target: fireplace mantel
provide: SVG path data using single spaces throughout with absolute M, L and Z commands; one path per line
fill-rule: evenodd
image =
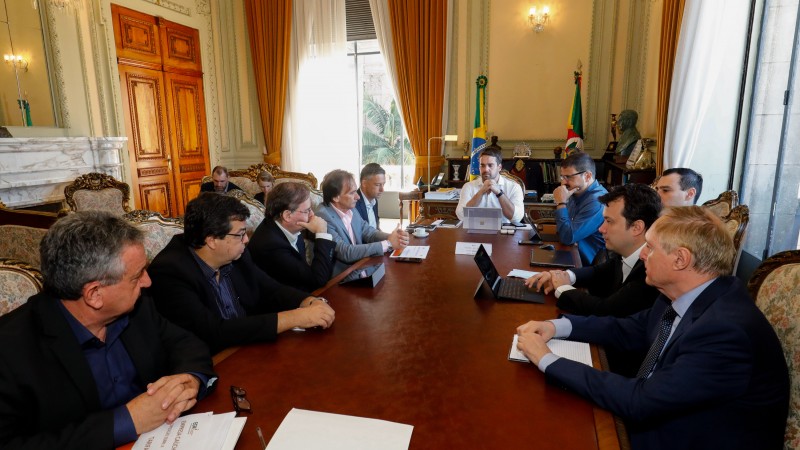
M 64 200 L 63 190 L 65 186 L 81 175 L 92 172 L 101 172 L 122 181 L 121 152 L 127 137 L 66 137 L 50 138 L 39 137 L 35 138 L 0 138 L 0 200 L 10 207 L 22 207 Z

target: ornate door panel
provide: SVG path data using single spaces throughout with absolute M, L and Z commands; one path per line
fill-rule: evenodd
M 163 73 L 156 70 L 133 67 L 121 64 L 117 66 L 120 74 L 127 134 L 134 199 L 138 208 L 156 211 L 167 217 L 174 217 L 178 212 L 171 172 L 172 154 L 170 147 L 165 85 Z
M 152 16 L 112 4 L 111 7 L 118 62 L 133 65 L 148 65 L 159 70 L 162 64 L 160 34 L 156 18 Z
M 202 74 L 202 65 L 199 44 L 199 31 L 161 18 L 158 19 L 162 50 L 164 69 L 166 71 L 175 71 L 192 72 L 196 74 Z
M 178 199 L 179 207 L 182 212 L 187 202 L 199 194 L 202 177 L 210 172 L 208 157 L 208 145 L 205 132 L 206 127 L 205 110 L 202 77 L 183 75 L 166 72 L 164 74 L 167 88 L 168 118 L 171 128 L 171 145 L 175 158 L 180 163 L 173 166 L 173 172 L 176 185 L 180 186 L 181 194 Z

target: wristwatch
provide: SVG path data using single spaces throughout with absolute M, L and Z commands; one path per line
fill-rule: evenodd
M 497 198 L 499 198 L 503 196 L 504 194 L 503 190 L 500 190 L 499 193 L 495 194 Z

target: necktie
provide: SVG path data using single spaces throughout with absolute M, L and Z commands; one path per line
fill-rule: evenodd
M 297 238 L 296 245 L 298 251 L 301 256 L 302 256 L 304 260 L 306 256 L 306 249 L 303 236 L 301 233 Z
M 650 348 L 644 361 L 637 374 L 637 378 L 647 378 L 653 369 L 670 334 L 673 322 L 677 315 L 676 311 L 670 305 L 664 312 L 661 319 L 659 332 L 657 337 Z

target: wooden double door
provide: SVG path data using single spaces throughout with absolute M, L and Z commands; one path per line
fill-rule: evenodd
M 200 50 L 199 33 L 193 28 L 111 4 L 118 65 L 128 141 L 132 188 L 136 207 L 159 212 L 166 217 L 182 216 L 188 201 L 199 194 L 202 177 L 210 172 Z

